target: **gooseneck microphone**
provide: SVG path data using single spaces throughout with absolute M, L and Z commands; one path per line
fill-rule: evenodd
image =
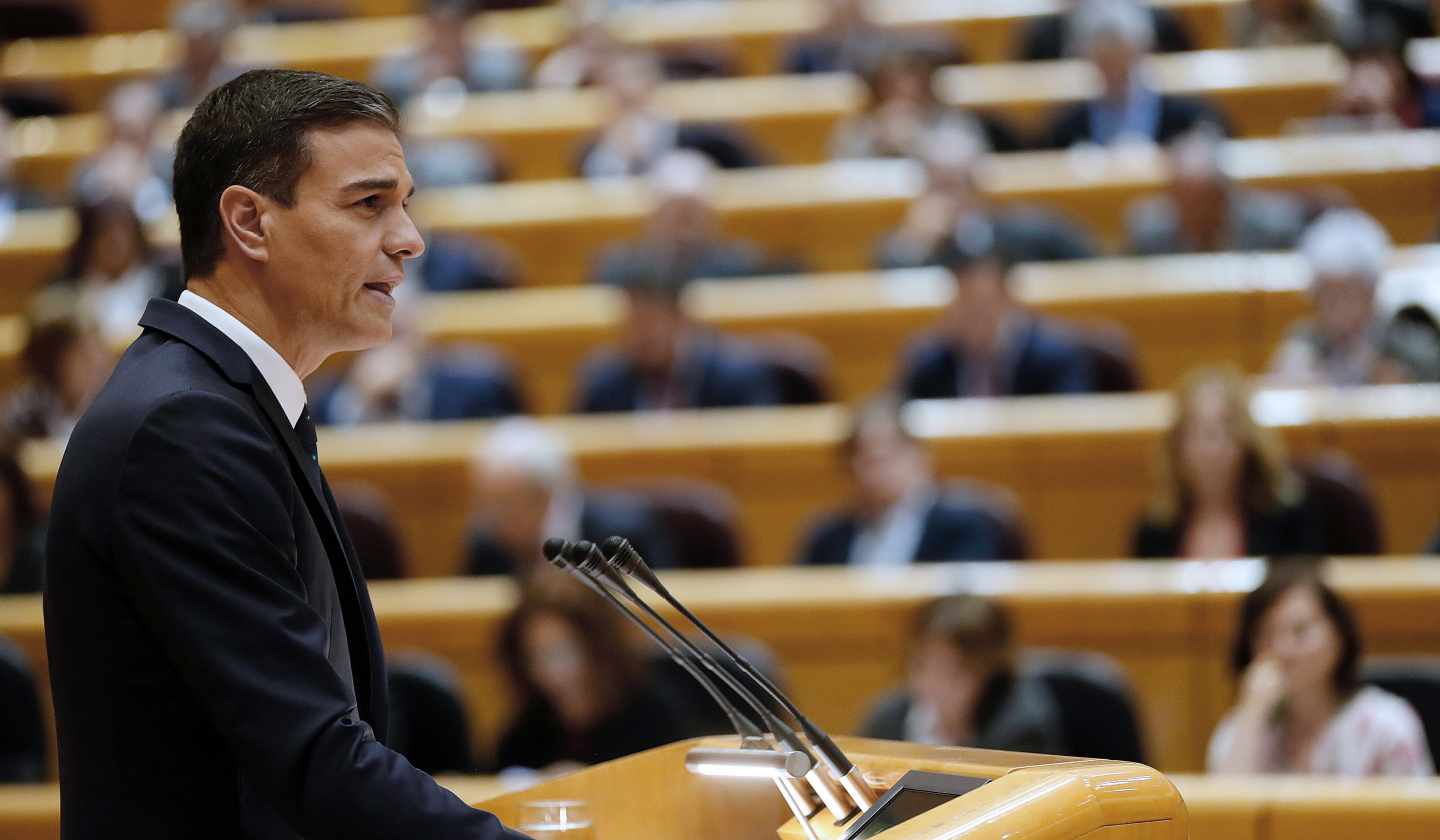
M 789 713 L 816 749 L 822 759 L 860 809 L 870 809 L 877 797 L 859 770 L 826 733 L 810 721 L 788 697 L 767 677 L 737 653 L 677 599 L 668 590 L 627 540 L 616 535 L 604 541 L 603 555 L 608 565 L 622 574 L 635 578 L 664 600 L 714 644 L 754 682 Z
M 816 755 L 795 730 L 777 716 L 756 696 L 707 652 L 696 645 L 662 616 L 632 589 L 620 574 L 612 568 L 598 547 L 593 543 L 584 540 L 566 545 L 559 556 L 578 572 L 617 592 L 668 632 L 683 649 L 753 709 L 767 730 L 788 750 L 802 753 L 814 763 Z M 804 776 L 839 825 L 854 815 L 860 810 L 845 801 L 840 791 L 816 766 Z

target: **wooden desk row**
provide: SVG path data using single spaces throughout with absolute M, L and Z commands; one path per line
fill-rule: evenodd
M 1099 651 L 1122 666 L 1135 690 L 1150 762 L 1166 773 L 1201 770 L 1211 731 L 1234 699 L 1227 663 L 1240 594 L 1254 587 L 1264 571 L 1257 561 L 1148 563 L 1110 561 L 1097 563 L 980 563 L 925 566 L 880 574 L 842 569 L 781 569 L 665 573 L 666 585 L 717 631 L 761 640 L 776 653 L 795 701 L 822 725 L 841 735 L 859 727 L 871 703 L 903 679 L 909 632 L 917 610 L 942 593 L 973 592 L 999 599 L 1012 614 L 1019 643 L 1028 648 Z M 499 626 L 514 604 L 515 591 L 509 580 L 441 579 L 377 582 L 370 585 L 387 652 L 421 649 L 449 660 L 461 675 L 478 750 L 489 751 L 510 714 L 506 683 L 495 652 Z M 1391 558 L 1336 561 L 1330 577 L 1354 606 L 1368 655 L 1440 655 L 1440 624 L 1434 620 L 1434 603 L 1440 595 L 1440 561 Z M 39 597 L 0 597 L 0 634 L 13 638 L 45 675 L 42 615 Z
M 116 14 L 95 15 L 97 30 L 112 34 L 79 38 L 22 41 L 0 53 L 0 83 L 40 82 L 61 88 L 79 109 L 94 109 L 112 86 L 128 78 L 166 72 L 178 62 L 182 49 L 180 35 L 162 28 L 169 24 L 166 3 L 106 3 Z M 663 11 L 644 7 L 619 10 L 611 22 L 621 40 L 664 50 L 691 45 L 712 47 L 733 55 L 739 72 L 749 76 L 778 72 L 788 43 L 815 30 L 824 21 L 822 0 L 694 0 L 666 4 Z M 411 0 L 362 0 L 352 5 L 382 14 L 323 23 L 247 26 L 238 31 L 229 47 L 232 59 L 240 63 L 313 69 L 353 78 L 367 78 L 378 60 L 422 41 L 425 25 L 420 17 L 403 15 L 414 10 Z M 1019 30 L 1035 18 L 1064 9 L 1063 0 L 1020 0 L 990 4 L 957 4 L 940 0 L 888 0 L 872 4 L 878 23 L 899 30 L 936 30 L 958 39 L 974 62 L 995 62 L 1010 58 Z M 568 28 L 565 14 L 557 3 L 547 7 L 492 12 L 473 20 L 467 32 L 473 38 L 497 37 L 523 50 L 534 64 L 564 41 Z M 1179 15 L 1199 49 L 1228 47 L 1227 15 L 1246 0 L 1156 0 Z M 119 13 L 122 8 L 138 10 L 126 23 Z
M 1156 56 L 1151 65 L 1161 91 L 1205 97 L 1220 107 L 1241 137 L 1281 134 L 1291 120 L 1323 115 L 1335 86 L 1343 77 L 1345 61 L 1336 49 L 1327 45 L 1196 52 Z M 804 76 L 777 76 L 668 83 L 657 92 L 661 108 L 681 120 L 735 124 L 746 130 L 778 164 L 818 163 L 828 159 L 830 139 L 839 122 L 864 107 L 864 84 L 846 73 Z M 461 105 L 418 102 L 406 115 L 411 136 L 485 139 L 517 180 L 570 177 L 581 149 L 603 125 L 608 105 L 604 92 L 588 89 L 577 91 L 534 91 L 470 95 Z M 1090 97 L 1099 85 L 1089 64 L 1072 60 L 950 67 L 935 78 L 941 101 L 999 117 L 1025 137 L 1039 136 L 1058 107 Z M 18 176 L 28 183 L 54 191 L 70 182 L 75 165 L 105 142 L 102 115 L 90 113 L 67 117 L 18 121 L 13 142 Z M 173 140 L 184 121 L 179 113 L 167 123 L 162 136 Z
M 898 160 L 859 160 L 810 166 L 772 167 L 723 172 L 717 176 L 714 200 L 725 233 L 755 241 L 777 255 L 798 258 L 817 271 L 850 271 L 869 267 L 877 241 L 900 223 L 909 204 L 923 189 L 922 172 L 914 162 Z M 598 253 L 610 243 L 640 234 L 653 199 L 641 178 L 609 181 L 561 180 L 433 190 L 416 196 L 413 207 L 417 219 L 431 229 L 491 237 L 514 252 L 527 285 L 574 285 L 583 281 Z M 1336 187 L 1380 220 L 1399 243 L 1427 242 L 1434 237 L 1440 198 L 1440 132 L 1413 131 L 1356 136 L 1275 138 L 1230 141 L 1226 147 L 1227 170 L 1240 182 L 1263 188 L 1303 190 Z M 1047 205 L 1087 225 L 1112 250 L 1123 244 L 1127 208 L 1135 200 L 1163 189 L 1167 179 L 1164 155 L 1152 150 L 1031 152 L 994 156 L 981 174 L 982 185 L 996 201 Z M 75 230 L 69 210 L 22 212 L 0 250 L 10 283 L 33 285 L 56 270 Z M 151 230 L 158 245 L 174 246 L 179 238 L 174 217 Z
M 925 402 L 913 404 L 908 416 L 916 433 L 927 442 L 941 477 L 975 479 L 1011 489 L 1021 503 L 1034 558 L 1109 558 L 1128 554 L 1133 525 L 1151 493 L 1153 457 L 1172 414 L 1169 394 L 1152 392 L 1123 395 Z M 541 421 L 569 441 L 584 480 L 595 486 L 631 485 L 681 477 L 709 482 L 729 491 L 736 501 L 741 535 L 751 565 L 787 564 L 814 517 L 844 505 L 851 490 L 837 453 L 849 420 L 848 409 L 832 406 L 550 418 Z M 1440 386 L 1386 386 L 1342 391 L 1272 391 L 1260 393 L 1253 408 L 1259 421 L 1276 428 L 1296 456 L 1336 448 L 1349 454 L 1368 478 L 1383 520 L 1387 551 L 1411 552 L 1426 544 L 1440 517 Z M 483 422 L 383 425 L 322 432 L 320 447 L 331 483 L 362 482 L 378 488 L 389 500 L 409 552 L 412 575 L 446 575 L 458 572 L 471 505 L 469 459 L 492 425 Z M 23 460 L 42 497 L 47 497 L 61 453 L 49 442 L 26 447 Z

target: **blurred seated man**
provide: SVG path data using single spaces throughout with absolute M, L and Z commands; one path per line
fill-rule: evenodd
M 870 400 L 856 411 L 840 454 L 854 491 L 853 504 L 843 511 L 826 516 L 811 527 L 798 554 L 798 565 L 847 565 L 872 568 L 898 568 L 918 562 L 1003 559 L 1003 531 L 993 516 L 959 491 L 939 487 L 929 453 L 904 425 L 901 402 L 889 395 Z
M 1172 142 L 1167 157 L 1169 181 L 1168 193 L 1134 203 L 1128 212 L 1129 252 L 1144 256 L 1231 251 L 1280 251 L 1293 249 L 1304 229 L 1306 213 L 1303 203 L 1293 197 L 1251 189 L 1233 182 L 1222 168 L 1223 147 L 1214 132 L 1200 128 Z
M 1167 143 L 1201 123 L 1211 123 L 1228 135 L 1225 119 L 1204 101 L 1159 93 L 1143 63 L 1155 40 L 1154 27 L 1146 11 L 1129 0 L 1086 0 L 1075 10 L 1072 31 L 1075 55 L 1088 59 L 1096 69 L 1101 89 L 1097 98 L 1060 108 L 1050 126 L 1046 145 L 1051 148 L 1064 148 L 1083 143 L 1107 146 L 1131 142 Z
M 358 354 L 337 382 L 321 388 L 313 400 L 311 411 L 317 423 L 346 426 L 366 423 L 412 421 L 443 421 L 500 417 L 523 412 L 523 399 L 508 367 L 490 353 L 475 348 L 443 350 L 430 346 L 415 324 L 417 302 L 412 294 L 402 298 L 392 319 L 393 337 L 389 342 Z
M 1231 45 L 1240 48 L 1252 48 L 1340 42 L 1358 21 L 1355 4 L 1349 0 L 1250 0 L 1246 4 L 1230 9 L 1229 22 Z
M 602 252 L 592 273 L 592 281 L 611 286 L 623 286 L 635 273 L 658 270 L 682 280 L 743 278 L 767 273 L 769 266 L 762 250 L 751 243 L 721 238 L 711 198 L 714 189 L 713 164 L 697 152 L 679 151 L 668 154 L 657 163 L 649 178 L 653 202 L 643 237 L 636 241 L 613 245 Z
M 1207 771 L 1218 774 L 1262 774 L 1287 773 L 1352 777 L 1429 777 L 1436 773 L 1421 720 L 1407 701 L 1375 686 L 1362 684 L 1359 671 L 1363 644 L 1351 607 L 1322 580 L 1313 562 L 1273 562 L 1263 583 L 1243 599 L 1230 660 L 1237 687 L 1236 704 L 1215 729 L 1207 751 Z
M 770 406 L 780 404 L 780 394 L 773 374 L 756 351 L 738 341 L 713 332 L 691 321 L 681 302 L 686 281 L 658 267 L 637 265 L 623 283 L 628 309 L 621 328 L 622 344 L 617 348 L 597 351 L 586 360 L 580 373 L 575 410 L 582 413 L 652 411 L 738 407 Z
M 11 115 L 4 107 L 0 105 L 0 231 L 8 232 L 13 224 L 15 212 L 36 209 L 46 206 L 45 197 L 16 181 L 14 169 L 13 136 L 13 121 Z
M 108 136 L 104 146 L 78 165 L 72 192 L 80 203 L 94 203 L 116 195 L 131 201 L 137 215 L 145 222 L 153 222 L 171 213 L 173 206 L 169 181 L 173 167 L 173 149 L 156 141 L 156 134 L 163 115 L 160 91 L 151 81 L 131 81 L 118 86 L 107 98 L 104 107 Z
M 865 110 L 840 122 L 830 137 L 831 155 L 836 158 L 891 158 L 916 156 L 927 133 L 946 123 L 964 124 L 983 135 L 990 150 L 1000 152 L 1017 151 L 1021 146 L 1012 131 L 998 120 L 948 107 L 937 99 L 933 83 L 934 72 L 944 63 L 944 57 L 931 48 L 898 47 L 876 51 L 872 60 L 861 69 L 869 94 Z
M 1052 754 L 1063 752 L 1065 741 L 1058 700 L 1041 680 L 1021 673 L 1016 667 L 1011 622 L 1001 606 L 978 596 L 965 594 L 946 597 L 929 605 L 919 616 L 913 631 L 906 689 L 879 700 L 861 729 L 862 736 L 945 746 L 958 746 Z
M 3 409 L 3 427 L 6 436 L 23 439 L 66 438 L 110 374 L 114 360 L 105 347 L 97 330 L 82 315 L 74 295 L 62 290 L 52 290 L 41 294 L 32 304 L 26 318 L 28 335 L 20 359 L 25 381 L 9 394 Z
M 432 232 L 426 237 L 427 247 L 420 257 L 411 260 L 407 266 L 407 271 L 415 277 L 426 292 L 452 292 L 506 289 L 516 286 L 517 270 L 513 256 L 496 242 L 475 236 L 444 232 Z
M 175 69 L 158 80 L 161 102 L 164 110 L 191 108 L 212 89 L 238 76 L 248 68 L 231 62 L 226 56 L 227 41 L 239 22 L 236 8 L 230 0 L 186 0 L 175 9 L 170 28 L 181 34 L 183 41 L 182 57 Z
M 955 294 L 936 332 L 915 342 L 908 350 L 898 380 L 898 391 L 907 399 L 934 399 L 1083 393 L 1095 390 L 1092 359 L 1066 330 L 1034 314 L 1013 298 L 1008 282 L 1012 260 L 999 249 L 993 232 L 985 227 L 952 234 L 941 241 L 935 262 L 947 268 L 955 280 Z
M 1412 380 L 1406 360 L 1414 351 L 1406 346 L 1410 331 L 1396 331 L 1377 311 L 1376 290 L 1391 255 L 1390 239 L 1384 229 L 1362 210 L 1346 209 L 1328 211 L 1307 229 L 1298 248 L 1312 272 L 1310 295 L 1315 313 L 1293 327 L 1272 358 L 1268 384 L 1279 387 L 1348 386 Z
M 1317 118 L 1292 121 L 1288 128 L 1295 133 L 1354 133 L 1408 130 L 1440 124 L 1440 95 L 1429 89 L 1407 63 L 1403 44 L 1382 33 L 1365 33 L 1345 41 L 1344 46 L 1348 62 L 1345 79 L 1336 87 L 1328 113 Z
M 890 36 L 872 21 L 866 8 L 866 0 L 827 0 L 824 4 L 824 20 L 816 31 L 800 38 L 789 44 L 782 59 L 781 73 L 792 74 L 849 72 L 857 73 L 867 66 L 873 58 L 872 51 L 885 42 Z
M 345 18 L 351 10 L 352 0 L 241 0 L 242 9 L 248 22 L 259 24 L 285 24 L 333 20 Z
M 874 262 L 881 269 L 911 268 L 932 264 L 942 240 L 958 231 L 991 230 L 998 247 L 1018 262 L 1085 259 L 1097 256 L 1097 250 L 1085 231 L 1061 215 L 1037 208 L 1012 205 L 995 207 L 977 184 L 977 176 L 989 147 L 968 120 L 947 120 L 924 134 L 917 153 L 926 174 L 925 191 L 913 201 L 901 226 L 886 236 L 877 247 Z
M 424 33 L 415 49 L 392 55 L 377 65 L 372 82 L 399 104 L 438 86 L 451 88 L 459 93 L 512 90 L 524 87 L 527 73 L 526 59 L 515 46 L 488 32 L 480 42 L 468 36 L 469 27 L 483 4 L 470 0 L 429 0 L 425 6 Z
M 723 126 L 697 123 L 680 124 L 655 104 L 655 90 L 662 79 L 660 63 L 651 53 L 632 49 L 612 55 L 602 69 L 602 83 L 609 101 L 606 121 L 598 135 L 586 145 L 578 159 L 577 173 L 588 178 L 622 177 L 644 174 L 668 153 L 677 149 L 689 149 L 705 155 L 721 168 L 739 168 L 761 165 L 762 157 L 740 132 Z
M 596 3 L 591 0 L 568 0 L 561 5 L 566 22 L 566 32 L 563 42 L 553 50 L 537 65 L 531 81 L 536 88 L 576 89 L 599 84 L 604 68 L 615 55 L 624 50 L 607 24 L 608 12 L 603 3 Z
M 580 484 L 568 447 L 560 437 L 533 420 L 514 418 L 498 423 L 479 447 L 471 461 L 471 479 L 474 490 L 474 511 L 467 543 L 464 570 L 469 575 L 512 575 L 527 580 L 548 566 L 539 551 L 544 541 L 552 537 L 599 543 L 615 534 L 628 539 L 653 567 L 672 568 L 675 563 L 668 534 L 652 510 L 643 501 L 622 493 L 589 491 Z
M 1064 13 L 1041 16 L 1029 24 L 1021 31 L 1015 53 L 1017 60 L 1026 61 L 1056 60 L 1067 57 L 1067 48 L 1073 48 L 1075 20 L 1081 6 L 1094 0 L 1062 0 L 1068 8 Z M 1165 53 L 1193 50 L 1192 40 L 1183 23 L 1172 11 L 1135 0 L 1127 0 L 1148 13 L 1150 24 L 1155 35 L 1155 51 Z

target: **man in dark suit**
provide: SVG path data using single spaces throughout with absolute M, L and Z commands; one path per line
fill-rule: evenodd
M 890 396 L 874 399 L 858 410 L 840 453 L 856 493 L 852 507 L 821 519 L 811 529 L 802 544 L 797 560 L 802 565 L 851 565 L 871 567 L 898 567 L 917 562 L 1000 559 L 1016 559 L 1014 541 L 1009 539 L 993 504 L 984 498 L 983 492 L 937 487 L 929 454 L 905 427 L 900 414 L 900 404 Z
M 580 483 L 568 447 L 560 437 L 532 419 L 516 418 L 497 424 L 474 457 L 471 472 L 477 505 L 465 551 L 465 571 L 473 575 L 509 575 L 527 579 L 538 569 L 551 569 L 541 558 L 540 546 L 550 536 L 600 543 L 614 535 L 627 537 L 652 567 L 671 568 L 675 566 L 670 539 L 656 513 L 643 500 L 624 493 L 603 493 L 587 489 Z
M 1038 317 L 1013 299 L 1008 283 L 1011 261 L 987 229 L 963 229 L 943 240 L 933 261 L 947 268 L 955 280 L 955 294 L 938 331 L 916 341 L 907 351 L 898 380 L 898 391 L 907 399 L 918 399 L 1082 393 L 1095 391 L 1094 360 L 1067 330 Z
M 1157 92 L 1142 63 L 1156 41 L 1154 27 L 1146 10 L 1127 0 L 1092 0 L 1073 11 L 1072 35 L 1076 55 L 1089 60 L 1098 74 L 1101 90 L 1095 98 L 1059 109 L 1043 142 L 1049 148 L 1065 148 L 1084 142 L 1108 147 L 1122 142 L 1147 141 L 1164 144 L 1201 124 L 1211 124 L 1228 135 L 1228 126 L 1223 116 L 1204 101 Z
M 393 290 L 403 279 L 403 261 L 424 249 L 406 208 L 411 182 L 397 134 L 399 117 L 391 101 L 362 85 L 311 72 L 265 70 L 246 73 L 205 97 L 183 130 L 177 149 L 175 190 L 188 288 L 178 303 L 153 301 L 140 322 L 143 330 L 71 436 L 54 490 L 45 620 L 59 747 L 63 835 L 237 838 L 519 838 L 486 813 L 472 809 L 384 745 L 387 717 L 385 663 L 369 595 L 320 467 L 301 381 L 334 352 L 366 348 L 389 338 Z
M 1071 31 L 1075 8 L 1084 0 L 1069 0 L 1070 9 L 1062 13 L 1041 16 L 1022 28 L 1015 53 L 1016 61 L 1044 61 L 1065 58 L 1073 38 Z M 1147 9 L 1155 35 L 1155 51 L 1164 53 L 1194 50 L 1193 41 L 1183 22 L 1172 10 L 1152 6 Z M 1125 0 L 1142 6 L 1141 0 Z
M 691 322 L 681 303 L 685 281 L 651 266 L 641 266 L 626 280 L 627 316 L 622 330 L 623 342 L 619 348 L 600 350 L 584 363 L 577 388 L 576 411 L 586 413 L 763 406 L 776 405 L 780 400 L 776 378 L 759 354 L 741 342 L 708 331 Z

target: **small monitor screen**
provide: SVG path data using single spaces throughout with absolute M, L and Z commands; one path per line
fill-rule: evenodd
M 874 813 L 852 840 L 868 840 L 883 831 L 899 825 L 954 798 L 955 794 L 911 789 L 902 791 L 888 802 L 884 808 Z

